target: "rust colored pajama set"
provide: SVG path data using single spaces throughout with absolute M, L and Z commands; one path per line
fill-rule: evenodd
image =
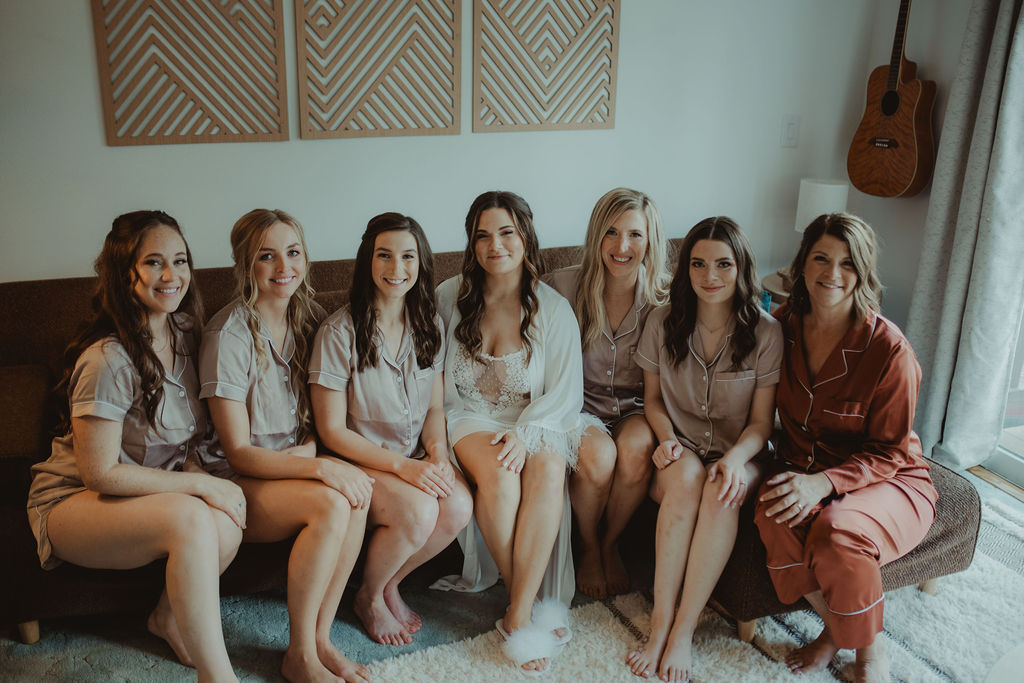
M 921 371 L 910 344 L 895 325 L 873 311 L 852 325 L 811 382 L 805 360 L 802 320 L 785 305 L 775 312 L 783 327 L 785 346 L 777 402 L 782 431 L 778 446 L 779 461 L 775 471 L 823 472 L 836 490 L 816 505 L 805 520 L 793 528 L 765 516 L 765 510 L 776 501 L 758 502 L 754 517 L 767 550 L 767 565 L 779 598 L 787 604 L 820 589 L 829 611 L 828 620 L 834 641 L 838 647 L 855 649 L 871 645 L 883 622 L 883 593 L 879 567 L 909 552 L 924 538 L 932 522 L 937 494 L 931 482 L 919 439 L 912 429 Z M 768 489 L 763 485 L 758 498 Z

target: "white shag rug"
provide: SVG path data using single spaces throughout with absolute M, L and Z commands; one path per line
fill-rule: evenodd
M 1024 516 L 997 502 L 985 502 L 977 552 L 969 570 L 940 579 L 936 596 L 926 595 L 913 586 L 886 593 L 884 635 L 893 677 L 901 681 L 981 682 L 999 658 L 1024 639 Z M 694 681 L 794 681 L 783 661 L 788 651 L 815 638 L 822 624 L 814 613 L 807 611 L 760 619 L 753 643 L 739 642 L 733 623 L 710 609 L 704 610 L 694 641 Z M 647 629 L 651 605 L 647 596 L 635 593 L 602 602 L 589 603 L 572 610 L 574 639 L 553 662 L 551 670 L 542 680 L 580 683 L 637 682 L 624 663 L 624 656 Z M 372 663 L 374 681 L 488 683 L 525 679 L 501 652 L 500 637 L 494 632 Z M 839 661 L 827 671 L 798 677 L 802 682 L 851 680 L 853 651 L 842 651 Z

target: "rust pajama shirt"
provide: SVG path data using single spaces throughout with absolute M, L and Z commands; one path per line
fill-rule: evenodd
M 803 347 L 801 319 L 784 306 L 774 314 L 782 322 L 785 345 L 777 402 L 782 429 L 777 471 L 824 472 L 836 491 L 819 503 L 803 522 L 792 529 L 764 515 L 775 500 L 757 504 L 754 517 L 767 550 L 767 565 L 779 598 L 787 604 L 820 589 L 829 611 L 829 624 L 835 643 L 843 649 L 869 646 L 882 627 L 883 601 L 880 566 L 909 552 L 924 538 L 933 520 L 937 494 L 930 480 L 920 441 L 912 429 L 921 371 L 911 347 L 897 327 L 875 312 L 853 325 L 822 366 L 813 383 L 809 379 Z M 768 489 L 763 485 L 758 498 Z

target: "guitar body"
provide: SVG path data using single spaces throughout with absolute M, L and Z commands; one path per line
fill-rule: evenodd
M 931 177 L 934 161 L 934 141 L 932 131 L 932 113 L 936 91 L 935 81 L 916 80 L 917 65 L 902 58 L 902 76 L 906 79 L 900 81 L 896 89 L 891 91 L 886 87 L 891 66 L 881 66 L 874 69 L 869 77 L 865 112 L 854 136 L 848 154 L 847 169 L 852 184 L 863 192 L 880 197 L 913 196 L 926 186 Z

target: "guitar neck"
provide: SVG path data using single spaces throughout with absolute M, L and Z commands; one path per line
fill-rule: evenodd
M 901 79 L 901 72 L 904 50 L 904 43 L 909 15 L 911 0 L 901 0 L 899 12 L 893 44 L 887 83 L 887 90 L 894 91 L 898 89 Z

